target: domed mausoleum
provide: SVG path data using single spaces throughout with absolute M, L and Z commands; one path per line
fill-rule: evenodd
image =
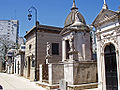
M 84 88 L 79 87 L 79 85 L 83 85 L 81 84 L 85 83 L 89 85 L 88 83 L 95 83 L 96 81 L 96 62 L 93 62 L 91 59 L 92 53 L 91 55 L 91 50 L 90 33 L 90 29 L 87 25 L 84 18 L 80 12 L 79 13 L 78 9 L 75 4 L 75 0 L 73 0 L 73 6 L 72 6 L 70 14 L 67 17 L 64 24 L 64 27 L 60 34 L 62 35 L 62 61 L 64 64 L 64 80 L 69 84 L 71 88 L 75 86 L 73 85 L 78 85 L 78 88 L 77 86 L 76 90 L 80 90 Z M 94 84 L 93 84 L 94 86 L 96 85 Z M 73 90 L 75 90 L 74 89 L 70 89 Z M 82 73 L 83 72 L 85 73 Z
M 83 61 L 84 60 L 91 60 L 91 51 L 90 36 L 90 32 L 89 34 L 90 30 L 88 26 L 87 26 L 84 18 L 80 12 L 79 13 L 78 9 L 75 4 L 75 0 L 73 0 L 73 5 L 71 9 L 71 11 L 69 15 L 67 17 L 64 24 L 64 28 L 61 33 L 61 34 L 63 37 L 63 61 L 65 61 L 69 59 L 71 60 L 73 58 L 77 60 Z M 70 55 L 72 53 L 74 53 L 72 52 L 76 53 L 75 57 Z
M 87 26 L 84 18 L 80 12 L 78 12 L 78 9 L 75 4 L 75 1 L 73 1 L 73 6 L 72 6 L 70 14 L 68 15 L 65 21 L 64 25 L 65 29 L 67 27 L 72 27 L 70 28 L 76 27 L 82 30 L 88 30 L 89 29 L 88 26 Z

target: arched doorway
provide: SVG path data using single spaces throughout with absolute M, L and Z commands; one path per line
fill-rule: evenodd
M 106 90 L 118 90 L 118 81 L 117 72 L 117 68 L 116 53 L 115 46 L 112 44 L 110 44 L 106 46 L 104 52 L 105 64 L 105 68 L 106 82 Z

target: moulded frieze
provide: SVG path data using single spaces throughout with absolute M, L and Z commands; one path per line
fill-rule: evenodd
M 96 20 L 95 25 L 101 25 L 99 24 L 104 22 L 105 23 L 110 21 L 108 20 L 110 20 L 116 16 L 116 13 L 112 12 L 109 10 L 103 10 L 99 15 L 99 16 Z
M 114 35 L 114 32 L 110 32 L 112 33 L 103 34 L 102 36 L 105 38 L 110 37 Z

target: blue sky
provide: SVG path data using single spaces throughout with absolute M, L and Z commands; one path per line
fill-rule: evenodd
M 15 19 L 19 20 L 19 34 L 20 36 L 24 36 L 26 32 L 27 31 L 33 27 L 35 22 L 34 21 L 35 19 L 34 14 L 34 10 L 32 13 L 33 16 L 31 21 L 28 21 L 27 14 L 28 16 L 28 10 L 32 5 L 37 8 L 38 14 L 38 20 L 40 23 L 40 24 L 53 26 L 64 27 L 64 22 L 67 16 L 70 12 L 70 8 L 71 10 L 73 0 L 0 0 L 0 20 L 8 20 Z M 83 15 L 85 19 L 87 24 L 91 24 L 102 8 L 103 4 L 103 0 L 76 0 L 76 5 L 79 9 L 79 12 Z M 108 5 L 109 9 L 116 11 L 117 11 L 119 6 L 120 6 L 120 0 L 106 0 L 106 1 Z

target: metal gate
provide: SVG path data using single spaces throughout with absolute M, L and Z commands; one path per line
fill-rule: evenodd
M 43 64 L 42 72 L 43 74 L 42 73 L 43 81 L 44 82 L 48 83 L 48 64 Z
M 112 44 L 108 45 L 105 47 L 104 53 L 105 63 L 105 67 L 106 81 L 106 90 L 118 90 L 118 84 L 117 69 L 116 54 L 114 45 Z

